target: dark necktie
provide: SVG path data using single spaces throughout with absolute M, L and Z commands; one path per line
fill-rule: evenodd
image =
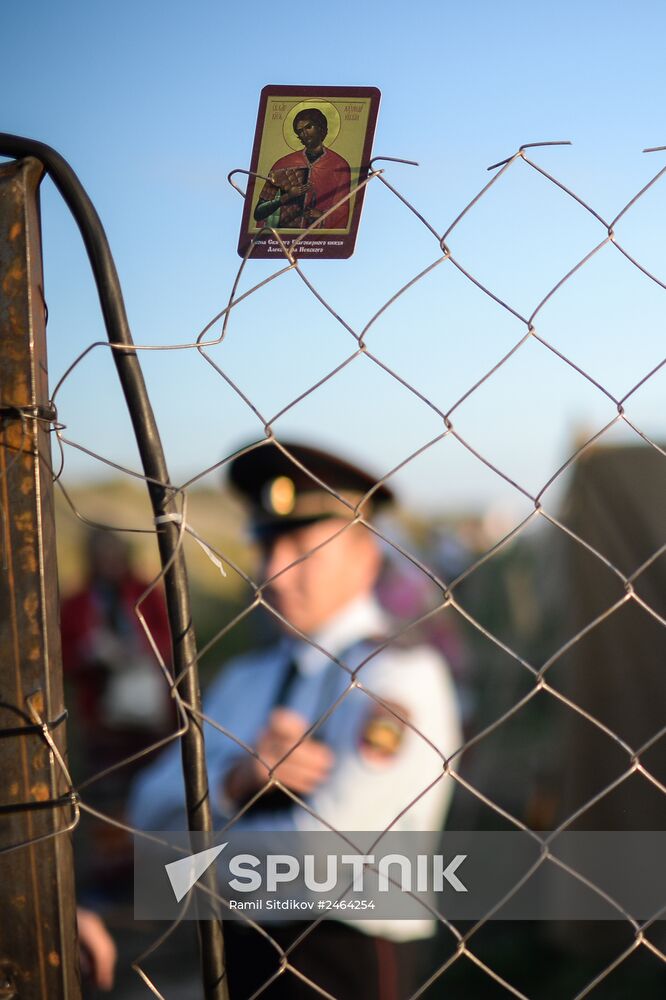
M 245 814 L 255 816 L 260 814 L 269 817 L 274 813 L 293 807 L 294 802 L 282 789 L 273 786 L 258 799 Z M 335 661 L 330 661 L 325 667 L 318 704 L 312 722 L 316 721 L 329 707 L 334 700 L 340 668 Z M 291 656 L 286 665 L 273 702 L 273 708 L 287 706 L 294 686 L 299 676 L 299 669 L 295 659 Z M 375 640 L 357 640 L 339 656 L 344 663 L 350 650 L 365 642 L 380 642 Z M 314 738 L 325 740 L 324 732 L 325 724 L 315 732 Z
M 273 814 L 288 808 L 294 804 L 292 799 L 279 787 L 272 786 L 246 811 L 245 816 L 253 816 L 262 815 L 268 817 Z M 273 703 L 273 708 L 282 707 L 287 704 L 292 690 L 298 677 L 298 666 L 295 658 L 291 657 L 287 663 Z

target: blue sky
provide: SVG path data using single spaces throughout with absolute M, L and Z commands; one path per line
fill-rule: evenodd
M 244 5 L 117 0 L 114 4 L 39 1 L 29 5 L 5 5 L 0 17 L 5 47 L 2 129 L 49 142 L 71 162 L 98 208 L 116 258 L 136 342 L 173 344 L 193 339 L 225 303 L 239 263 L 235 250 L 243 202 L 225 181 L 230 169 L 248 166 L 260 89 L 267 83 L 378 86 L 383 94 L 374 152 L 418 160 L 420 168 L 395 165 L 386 175 L 442 233 L 490 177 L 485 168 L 528 142 L 569 139 L 574 145 L 536 151 L 533 158 L 592 204 L 604 218 L 612 218 L 666 161 L 666 153 L 642 155 L 643 147 L 665 144 L 663 49 L 665 9 L 661 2 L 515 3 L 310 4 L 302 13 L 264 2 Z M 606 397 L 540 345 L 531 341 L 457 411 L 454 424 L 469 443 L 531 492 L 538 491 L 567 456 L 577 434 L 599 430 L 616 412 Z M 519 161 L 451 234 L 450 249 L 466 268 L 525 317 L 576 262 L 605 236 L 602 225 Z M 445 410 L 521 338 L 525 327 L 480 292 L 447 261 L 390 308 L 368 335 L 369 349 Z M 619 397 L 663 358 L 666 294 L 608 245 L 553 298 L 536 320 L 537 331 Z M 211 354 L 268 417 L 352 353 L 355 342 L 315 302 L 295 275 L 290 273 L 234 310 L 227 340 Z M 277 436 L 309 438 L 343 450 L 383 473 L 444 429 L 437 416 L 364 357 L 275 424 Z M 194 351 L 142 355 L 173 478 L 186 479 L 262 431 L 261 423 Z M 357 330 L 396 289 L 439 255 L 437 242 L 375 181 L 367 195 L 356 255 L 349 261 L 304 263 L 304 271 Z M 90 341 L 104 337 L 95 295 L 76 228 L 48 182 L 42 187 L 51 384 Z M 522 496 L 449 438 L 401 475 L 398 485 L 414 505 L 434 511 L 497 504 L 526 513 Z M 90 355 L 63 388 L 58 407 L 69 437 L 123 464 L 139 467 L 107 350 Z M 618 238 L 634 256 L 666 280 L 662 233 L 666 178 L 618 225 Z M 632 397 L 626 412 L 647 434 L 664 439 L 663 371 Z M 68 448 L 65 481 L 101 476 L 100 466 Z M 242 288 L 272 273 L 274 262 L 248 264 Z M 616 427 L 609 439 L 633 439 Z

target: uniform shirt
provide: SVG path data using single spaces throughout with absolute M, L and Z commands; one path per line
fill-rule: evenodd
M 461 744 L 458 707 L 449 672 L 441 656 L 429 646 L 400 647 L 391 645 L 366 662 L 357 676 L 363 688 L 353 687 L 313 736 L 325 741 L 336 757 L 329 779 L 304 800 L 327 827 L 297 803 L 266 816 L 256 809 L 233 824 L 237 829 L 375 831 L 441 830 L 454 781 L 443 773 L 442 755 L 449 757 Z M 296 667 L 283 704 L 314 723 L 350 685 L 350 675 L 312 644 L 285 639 L 271 648 L 234 659 L 211 686 L 204 702 L 204 712 L 235 738 L 253 747 L 282 691 L 293 661 Z M 182 828 L 185 824 L 184 793 L 179 744 L 175 743 L 136 780 L 130 799 L 130 822 L 140 829 L 165 830 Z M 365 596 L 350 603 L 313 638 L 317 645 L 352 668 L 366 659 L 390 632 L 389 622 L 374 598 Z M 206 752 L 215 826 L 225 825 L 234 812 L 222 791 L 229 771 L 246 754 L 241 745 L 216 728 L 206 724 Z M 355 928 L 399 940 L 429 935 L 435 927 L 431 920 L 355 921 Z M 377 704 L 363 687 L 391 705 L 410 723 L 396 726 L 391 713 Z M 389 752 L 377 753 L 377 729 L 389 725 Z

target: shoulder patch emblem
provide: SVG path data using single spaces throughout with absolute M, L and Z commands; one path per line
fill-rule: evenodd
M 409 719 L 409 714 L 403 706 L 397 703 L 387 702 L 385 706 L 374 702 L 368 712 L 361 733 L 359 749 L 364 757 L 375 762 L 382 762 L 387 761 L 396 756 L 402 744 L 405 735 L 406 725 L 398 715 L 405 719 Z

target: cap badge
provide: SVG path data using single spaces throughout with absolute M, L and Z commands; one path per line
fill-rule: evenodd
M 282 516 L 288 515 L 293 512 L 296 501 L 296 491 L 294 482 L 288 476 L 279 476 L 270 482 L 267 486 L 264 502 L 264 506 L 270 513 Z

